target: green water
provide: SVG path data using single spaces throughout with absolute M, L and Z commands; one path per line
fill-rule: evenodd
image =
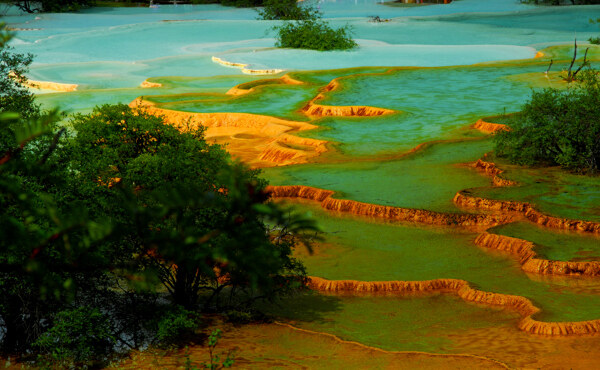
M 500 226 L 488 230 L 493 233 L 527 240 L 536 244 L 535 251 L 540 257 L 552 260 L 569 261 L 581 261 L 600 260 L 600 236 L 555 230 L 540 227 L 534 224 L 518 222 Z
M 371 281 L 402 280 L 408 281 L 447 278 L 467 280 L 473 288 L 491 292 L 523 296 L 529 299 L 542 310 L 535 318 L 546 321 L 576 321 L 600 318 L 600 296 L 598 290 L 600 282 L 588 278 L 588 284 L 571 284 L 567 281 L 558 282 L 533 280 L 523 272 L 514 257 L 504 253 L 478 247 L 473 243 L 477 235 L 452 228 L 426 227 L 413 224 L 387 224 L 364 218 L 328 212 L 320 208 L 316 203 L 303 204 L 299 208 L 312 214 L 325 232 L 325 242 L 317 248 L 312 256 L 301 252 L 300 257 L 306 265 L 308 274 L 334 280 L 347 279 Z
M 163 108 L 191 112 L 238 112 L 268 115 L 299 120 L 307 120 L 306 117 L 298 112 L 317 92 L 315 87 L 300 85 L 282 85 L 271 84 L 258 87 L 257 90 L 245 95 L 214 97 L 209 100 L 203 98 L 194 100 L 194 96 L 174 96 L 173 102 L 167 103 L 168 97 L 161 97 L 159 106 Z
M 351 75 L 340 79 L 341 88 L 327 93 L 321 103 L 332 105 L 364 105 L 381 107 L 401 111 L 403 114 L 373 118 L 366 121 L 343 118 L 330 119 L 322 123 L 330 129 L 315 137 L 338 142 L 342 150 L 349 156 L 371 155 L 394 150 L 403 150 L 431 140 L 455 137 L 457 129 L 472 123 L 485 116 L 518 111 L 531 94 L 530 83 L 506 78 L 508 76 L 526 73 L 538 73 L 542 76 L 547 67 L 547 62 L 529 61 L 518 64 L 469 66 L 463 67 L 404 69 L 391 69 L 389 73 Z M 558 62 L 554 64 L 557 71 L 566 66 Z
M 521 186 L 509 187 L 486 187 L 478 189 L 472 189 L 473 195 L 492 199 L 521 201 L 531 203 L 541 212 L 560 217 L 600 222 L 600 178 L 596 176 L 591 176 L 572 174 L 556 168 L 531 168 L 508 165 L 501 162 L 500 167 L 506 170 L 502 177 L 518 181 Z
M 297 326 L 311 330 L 322 331 L 337 335 L 343 339 L 357 341 L 364 344 L 388 350 L 407 351 L 443 352 L 452 351 L 452 343 L 445 335 L 457 335 L 471 329 L 491 328 L 501 326 L 516 325 L 518 315 L 509 312 L 467 303 L 454 296 L 437 294 L 409 297 L 377 296 L 335 296 L 307 294 L 298 297 L 294 297 L 283 307 L 270 306 L 265 308 L 268 312 L 291 321 Z
M 475 186 L 487 186 L 490 182 L 490 178 L 481 175 L 478 171 L 458 164 L 476 160 L 493 147 L 488 139 L 436 144 L 423 150 L 396 160 L 386 161 L 350 161 L 333 164 L 311 164 L 288 167 L 277 167 L 264 169 L 263 175 L 274 185 L 306 185 L 336 191 L 335 197 L 370 203 L 445 212 L 459 212 L 452 200 L 455 194 L 462 189 Z

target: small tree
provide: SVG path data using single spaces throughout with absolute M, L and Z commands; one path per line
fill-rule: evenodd
M 292 286 L 299 287 L 304 275 L 303 267 L 291 257 L 293 243 L 271 240 L 265 221 L 268 217 L 278 225 L 288 223 L 287 230 L 294 232 L 314 228 L 312 224 L 297 218 L 289 223 L 281 211 L 272 204 L 264 204 L 268 197 L 263 191 L 265 183 L 256 177 L 257 172 L 231 162 L 227 153 L 219 145 L 210 145 L 203 140 L 203 127 L 191 127 L 184 133 L 164 123 L 163 119 L 123 105 L 97 107 L 92 114 L 76 116 L 72 123 L 78 134 L 69 141 L 64 156 L 64 162 L 75 176 L 65 201 L 69 203 L 85 198 L 87 209 L 99 218 L 112 220 L 129 232 L 122 242 L 114 246 L 114 254 L 125 261 L 135 254 L 136 262 L 145 272 L 154 271 L 171 296 L 174 303 L 192 310 L 199 302 L 203 308 L 219 309 L 221 305 L 219 298 L 224 289 L 230 289 L 230 294 L 241 293 L 267 298 Z M 122 201 L 121 189 L 133 189 L 133 196 L 127 203 Z M 131 212 L 138 214 L 131 218 Z
M 346 50 L 351 49 L 357 46 L 356 42 L 351 39 L 351 31 L 349 26 L 333 29 L 323 22 L 319 20 L 316 21 L 311 20 L 307 21 L 290 22 L 278 27 L 278 40 L 276 44 L 277 47 L 307 49 L 323 51 L 336 50 Z

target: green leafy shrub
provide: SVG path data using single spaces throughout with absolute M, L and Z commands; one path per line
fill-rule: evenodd
M 253 321 L 253 316 L 251 312 L 242 311 L 236 310 L 229 310 L 224 313 L 227 319 L 227 321 L 236 324 L 245 324 L 249 323 Z
M 260 19 L 267 20 L 306 20 L 313 19 L 313 20 L 321 18 L 320 12 L 311 5 L 301 5 L 295 0 L 265 0 L 263 8 L 258 10 Z
M 37 339 L 34 346 L 39 348 L 42 355 L 53 364 L 61 366 L 72 365 L 77 367 L 88 366 L 97 366 L 106 362 L 113 351 L 116 341 L 112 333 L 112 329 L 109 319 L 96 309 L 84 306 L 71 310 L 60 312 L 55 316 L 53 326 Z
M 155 342 L 161 347 L 171 347 L 176 345 L 184 340 L 192 334 L 198 325 L 199 319 L 196 313 L 186 310 L 180 306 L 174 306 L 169 309 L 160 319 L 157 324 L 157 330 L 155 338 Z
M 223 312 L 228 322 L 238 325 L 251 323 L 252 322 L 271 322 L 272 318 L 257 310 L 253 309 L 245 309 L 247 310 L 239 309 L 234 309 Z
M 323 51 L 334 50 L 346 50 L 351 49 L 357 46 L 356 42 L 351 37 L 351 28 L 347 26 L 336 29 L 331 28 L 327 23 L 319 20 L 308 20 L 306 21 L 288 22 L 275 28 L 278 32 L 278 40 L 276 44 L 277 47 L 307 49 Z
M 549 89 L 533 93 L 530 101 L 526 103 L 521 113 L 515 116 L 509 125 L 510 131 L 499 133 L 496 137 L 496 151 L 498 155 L 507 158 L 514 163 L 526 165 L 559 165 L 566 169 L 581 172 L 596 172 L 600 164 L 600 80 L 596 71 L 589 70 L 582 75 L 582 82 L 577 86 L 567 90 Z

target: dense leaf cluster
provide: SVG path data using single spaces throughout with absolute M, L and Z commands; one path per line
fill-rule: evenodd
M 351 49 L 357 46 L 356 42 L 351 37 L 351 32 L 349 26 L 334 29 L 324 22 L 309 20 L 310 21 L 289 22 L 278 27 L 278 40 L 275 46 L 286 48 L 297 48 L 323 51 L 334 50 L 346 50 Z
M 525 104 L 521 113 L 514 116 L 511 120 L 510 131 L 502 132 L 496 136 L 496 150 L 499 155 L 506 157 L 514 163 L 529 165 L 559 165 L 566 169 L 584 172 L 597 172 L 600 164 L 600 80 L 596 71 L 586 71 L 579 85 L 566 90 L 548 89 L 533 93 L 530 101 Z

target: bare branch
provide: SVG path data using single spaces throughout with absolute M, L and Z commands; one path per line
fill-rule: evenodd
M 545 73 L 547 76 L 553 64 L 553 59 L 551 59 L 550 63 L 546 72 Z
M 567 82 L 571 82 L 573 79 L 572 72 L 572 68 L 575 62 L 577 54 L 577 44 L 576 39 L 575 37 L 574 48 L 574 52 L 573 57 L 568 70 L 567 78 Z
M 586 49 L 583 62 L 580 66 L 575 72 L 572 77 L 574 80 L 576 76 L 580 71 L 580 70 L 588 64 L 587 57 L 587 53 L 588 55 L 589 48 L 586 48 Z

